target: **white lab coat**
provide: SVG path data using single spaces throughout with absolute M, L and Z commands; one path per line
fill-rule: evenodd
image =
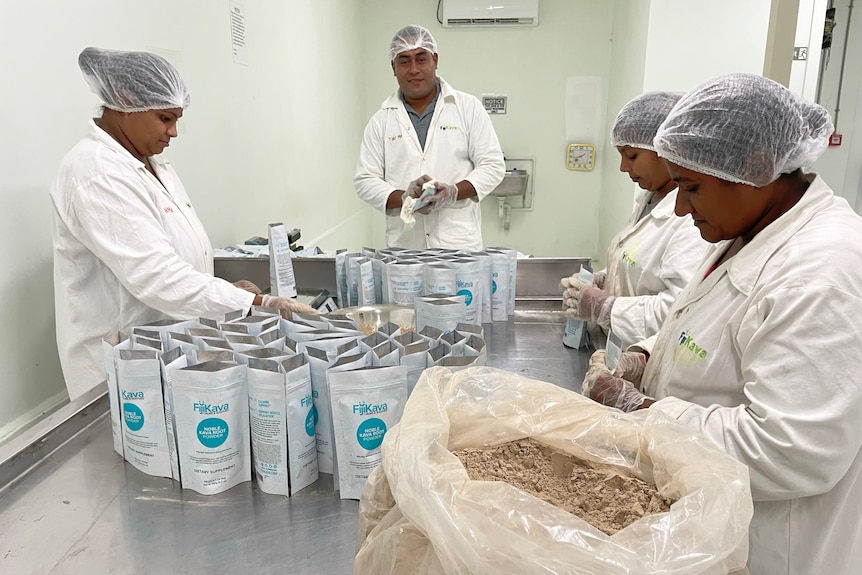
M 704 279 L 705 273 L 730 243 L 722 242 L 710 253 L 690 286 L 679 296 L 654 343 L 643 381 L 645 393 L 659 400 L 651 407 L 698 429 L 748 466 L 755 509 L 750 529 L 750 570 L 753 575 L 857 575 L 862 567 L 862 316 L 862 220 L 813 173 L 811 185 L 798 203 L 760 233 L 748 245 Z
M 406 190 L 410 182 L 425 174 L 436 180 L 453 185 L 465 179 L 471 182 L 477 193 L 477 199 L 466 199 L 426 215 L 417 214 L 415 226 L 406 228 L 398 213 L 386 214 L 386 246 L 413 249 L 436 248 L 453 248 L 477 251 L 482 249 L 480 201 L 501 182 L 505 173 L 504 158 L 490 118 L 479 100 L 474 96 L 455 90 L 439 77 L 441 89 L 426 139 L 424 152 L 397 90 L 371 118 L 365 128 L 354 179 L 355 188 L 359 197 L 377 210 L 386 213 L 386 200 L 394 190 Z
M 62 367 L 70 397 L 75 398 L 105 380 L 102 338 L 110 333 L 164 318 L 189 319 L 204 317 L 221 320 L 228 311 L 250 309 L 254 295 L 213 276 L 212 246 L 176 173 L 164 157 L 150 158 L 162 184 L 147 171 L 145 166 L 91 120 L 89 133 L 64 158 L 50 193 L 53 204 L 54 275 L 57 343 Z
M 669 192 L 644 218 L 637 220 L 652 193 L 643 190 L 638 197 L 635 209 L 626 225 L 611 242 L 607 255 L 607 276 L 603 290 L 618 297 L 611 308 L 611 330 L 620 338 L 624 347 L 656 334 L 675 299 L 689 283 L 710 245 L 704 240 L 690 218 L 677 217 L 674 212 L 677 190 Z

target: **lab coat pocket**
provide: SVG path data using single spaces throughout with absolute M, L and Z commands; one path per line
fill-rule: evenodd
M 477 203 L 470 200 L 460 200 L 451 207 L 439 209 L 437 222 L 440 247 L 457 247 L 463 249 L 477 250 L 481 248 L 481 236 L 480 231 L 481 223 Z

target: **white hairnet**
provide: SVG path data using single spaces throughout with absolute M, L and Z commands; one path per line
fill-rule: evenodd
M 131 52 L 99 49 L 90 47 L 82 51 L 78 59 L 79 66 L 92 91 L 98 95 L 107 108 L 121 112 L 137 112 L 156 109 L 185 108 L 189 105 L 190 95 L 177 70 L 166 60 L 160 56 L 146 52 Z
M 611 142 L 614 147 L 628 146 L 655 151 L 653 141 L 659 127 L 673 107 L 685 93 L 681 92 L 658 91 L 645 93 L 631 100 L 619 112 L 614 123 L 611 134 Z
M 707 81 L 685 95 L 675 106 L 659 129 L 654 142 L 657 153 L 663 158 L 682 167 L 728 181 L 762 187 L 776 180 L 781 174 L 792 172 L 815 161 L 828 146 L 828 139 L 834 128 L 828 112 L 821 106 L 806 101 L 775 81 L 754 74 L 730 74 Z
M 420 48 L 424 49 L 433 54 L 437 54 L 437 44 L 429 30 L 419 25 L 409 25 L 398 31 L 393 38 L 390 46 L 389 55 L 390 62 L 394 60 L 400 53 Z

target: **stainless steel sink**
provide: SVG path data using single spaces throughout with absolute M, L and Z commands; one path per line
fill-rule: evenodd
M 495 189 L 491 191 L 491 195 L 499 197 L 524 196 L 527 189 L 529 174 L 526 170 L 520 170 L 515 169 L 511 170 L 507 170 L 501 183 Z

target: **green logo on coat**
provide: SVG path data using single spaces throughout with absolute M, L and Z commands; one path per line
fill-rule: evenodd
M 705 348 L 700 347 L 689 332 L 683 331 L 678 338 L 679 346 L 675 351 L 673 357 L 674 363 L 683 364 L 692 364 L 707 358 L 708 352 Z

